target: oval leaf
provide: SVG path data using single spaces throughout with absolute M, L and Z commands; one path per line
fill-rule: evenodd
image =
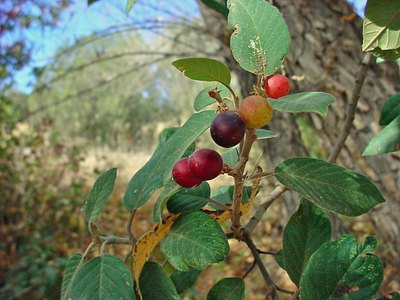
M 206 182 L 204 182 L 195 188 L 183 189 L 171 196 L 167 203 L 167 208 L 169 212 L 174 213 L 185 213 L 195 211 L 201 208 L 207 204 L 210 197 L 211 190 L 209 184 Z
M 157 189 L 163 186 L 171 177 L 171 171 L 176 161 L 180 159 L 185 152 L 191 145 L 210 125 L 215 116 L 215 111 L 203 111 L 192 115 L 185 124 L 181 127 L 164 143 L 162 147 L 158 147 L 148 162 L 133 176 L 128 184 L 126 192 L 124 196 L 124 203 L 127 209 L 132 211 L 138 208 L 148 201 L 155 191 Z
M 178 185 L 175 181 L 171 179 L 164 187 L 162 191 L 158 197 L 155 204 L 153 212 L 153 218 L 154 222 L 161 222 L 162 220 L 162 212 L 167 202 L 170 198 L 172 196 L 180 190 L 182 189 L 182 187 Z
M 225 234 L 217 222 L 211 217 L 202 212 L 193 212 L 193 213 L 181 215 L 174 223 L 166 237 L 161 242 L 161 250 L 174 268 L 180 271 L 188 271 L 192 269 L 202 270 L 210 264 L 217 263 L 225 259 L 229 250 L 229 245 Z
M 383 105 L 381 110 L 379 124 L 383 126 L 387 125 L 393 121 L 396 117 L 400 116 L 400 93 L 397 93 L 388 99 Z
M 104 208 L 109 197 L 113 190 L 115 182 L 117 170 L 116 168 L 112 168 L 101 175 L 96 181 L 90 192 L 86 201 L 83 208 L 84 213 L 87 221 L 95 221 L 98 217 Z
M 185 58 L 174 61 L 172 64 L 174 66 L 179 70 L 187 77 L 194 80 L 205 81 L 216 81 L 221 83 L 226 86 L 230 86 L 231 75 L 229 70 L 226 65 L 216 60 L 207 58 Z
M 125 11 L 126 15 L 128 15 L 135 4 L 136 4 L 137 0 L 127 0 L 126 7 L 125 6 Z
M 65 268 L 62 284 L 61 291 L 61 298 L 62 300 L 66 300 L 71 298 L 71 293 L 72 283 L 82 261 L 82 254 L 80 253 L 76 253 L 71 256 Z
M 266 139 L 277 137 L 280 135 L 272 131 L 264 129 L 256 129 L 256 132 L 257 140 L 261 140 Z
M 221 14 L 226 17 L 228 16 L 228 10 L 226 0 L 201 0 L 202 4 L 203 3 L 210 8 Z
M 201 273 L 201 270 L 192 270 L 190 271 L 183 272 L 179 271 L 175 271 L 171 276 L 171 279 L 173 282 L 178 293 L 180 294 L 184 292 L 186 290 L 190 288 L 194 285 Z
M 294 113 L 307 112 L 313 112 L 318 113 L 322 115 L 326 115 L 329 106 L 335 101 L 335 97 L 331 94 L 320 92 L 305 92 L 301 93 L 293 94 L 283 97 L 278 100 L 273 100 L 269 99 L 271 106 L 278 111 Z
M 231 204 L 233 200 L 233 196 L 234 186 L 222 186 L 212 191 L 211 196 L 212 199 L 217 201 L 225 205 L 229 205 Z M 252 193 L 252 187 L 250 186 L 244 186 L 243 189 L 243 200 L 242 198 L 243 203 L 248 203 L 250 197 Z M 215 208 L 215 209 L 219 209 L 222 208 L 216 205 L 217 204 L 210 203 L 209 202 L 209 206 Z
M 210 86 L 200 91 L 198 95 L 196 97 L 194 103 L 194 110 L 199 111 L 205 107 L 217 103 L 216 99 L 210 97 L 208 92 L 212 89 L 215 88 L 219 91 L 221 98 L 225 98 L 230 96 L 230 92 L 224 85 L 217 83 L 216 85 L 212 86 Z
M 388 50 L 400 48 L 400 2 L 391 0 L 368 0 L 365 11 L 365 18 L 363 26 L 363 40 L 362 51 L 370 51 L 378 48 L 382 50 Z
M 244 280 L 238 277 L 233 277 L 231 278 L 225 278 L 217 282 L 210 290 L 207 296 L 207 300 L 244 300 L 245 291 L 245 287 Z
M 100 257 L 96 257 L 92 259 L 79 268 L 72 285 L 72 299 L 124 299 L 131 300 L 136 299 L 133 288 L 133 282 L 131 274 L 123 262 L 114 256 L 110 255 L 105 255 Z
M 301 199 L 300 205 L 297 211 L 292 215 L 285 228 L 283 236 L 283 248 L 282 252 L 283 258 L 283 264 L 289 276 L 294 283 L 299 287 L 301 275 L 305 269 L 311 256 L 321 245 L 330 240 L 331 236 L 331 228 L 329 219 L 326 213 L 321 209 L 305 199 Z
M 154 262 L 147 262 L 144 266 L 143 270 L 140 276 L 140 289 L 143 299 L 152 299 L 179 300 L 181 299 L 172 281 L 165 273 L 162 269 L 161 266 Z
M 381 130 L 376 136 L 372 138 L 365 150 L 363 151 L 362 155 L 366 156 L 369 155 L 375 155 L 388 153 L 398 151 L 400 150 L 400 115 L 395 118 L 392 122 Z
M 228 17 L 228 22 L 235 30 L 231 36 L 230 44 L 234 58 L 242 68 L 257 75 L 268 75 L 272 74 L 279 68 L 281 63 L 288 52 L 290 41 L 289 31 L 281 14 L 277 9 L 266 1 L 262 0 L 256 0 L 252 1 L 244 0 L 229 0 L 228 3 L 229 12 Z
M 372 299 L 372 297 L 378 290 L 383 278 L 383 266 L 380 258 L 370 252 L 375 249 L 376 239 L 372 237 L 367 237 L 364 244 L 359 244 L 353 236 L 346 235 L 341 237 L 336 241 L 326 243 L 313 254 L 306 269 L 301 278 L 300 287 L 300 299 Z
M 323 208 L 337 213 L 349 216 L 357 216 L 367 212 L 378 204 L 385 201 L 381 194 L 372 182 L 363 175 L 336 165 L 322 160 L 311 158 L 293 158 L 286 160 L 276 167 L 275 172 L 275 176 L 280 183 L 297 192 L 306 199 Z

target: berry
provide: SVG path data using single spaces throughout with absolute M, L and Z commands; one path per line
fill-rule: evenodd
M 245 125 L 239 115 L 233 112 L 227 112 L 222 112 L 215 117 L 211 124 L 210 129 L 211 136 L 215 143 L 222 147 L 229 148 L 234 146 L 238 144 L 243 139 L 245 132 Z
M 277 99 L 284 96 L 288 95 L 290 90 L 290 86 L 287 77 L 284 76 L 279 74 L 268 76 L 265 82 L 265 86 L 264 87 L 267 94 L 270 98 Z
M 254 95 L 246 98 L 241 102 L 239 109 L 239 114 L 241 118 L 248 128 L 259 128 L 265 125 L 269 122 L 272 117 L 272 108 L 267 99 L 261 96 Z
M 189 158 L 188 165 L 191 172 L 194 176 L 203 180 L 209 180 L 213 179 L 219 175 L 223 167 L 223 161 L 220 155 L 216 151 L 209 149 L 201 149 L 194 152 Z
M 186 157 L 177 161 L 174 166 L 172 170 L 172 176 L 176 183 L 186 188 L 190 188 L 194 187 L 198 185 L 202 182 L 202 180 L 194 176 L 190 170 L 188 164 L 189 159 L 190 158 Z

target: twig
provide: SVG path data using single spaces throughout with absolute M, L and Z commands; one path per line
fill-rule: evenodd
M 275 200 L 279 198 L 279 197 L 288 189 L 282 185 L 280 185 L 274 189 L 262 203 L 257 206 L 256 211 L 245 226 L 243 227 L 251 233 L 261 220 L 261 219 L 265 212 Z
M 86 249 L 83 255 L 82 256 L 81 263 L 89 253 L 97 243 L 97 240 L 92 240 L 92 241 Z
M 277 290 L 281 292 L 286 294 L 293 295 L 297 292 L 289 290 L 279 287 L 277 284 L 276 286 L 275 286 Z
M 256 261 L 254 260 L 252 264 L 244 274 L 243 274 L 241 278 L 244 279 L 248 276 L 249 273 L 253 270 L 256 265 Z
M 232 174 L 234 177 L 234 197 L 232 209 L 232 223 L 231 228 L 234 233 L 238 234 L 240 227 L 240 219 L 241 215 L 240 210 L 243 192 L 243 177 L 244 169 L 249 157 L 249 153 L 254 142 L 256 140 L 255 129 L 247 129 L 244 141 L 241 150 L 240 157 L 239 161 L 233 169 Z
M 247 245 L 248 246 L 263 277 L 268 287 L 268 295 L 273 299 L 279 299 L 278 295 L 276 293 L 276 287 L 273 281 L 260 256 L 257 248 L 251 238 L 250 232 L 248 230 L 244 229 L 243 228 L 242 234 L 243 232 L 243 240 Z
M 208 201 L 210 203 L 212 203 L 220 207 L 225 210 L 229 210 L 228 211 L 232 210 L 232 208 L 227 206 L 222 203 L 211 198 L 209 198 Z
M 365 54 L 362 60 L 360 68 L 357 73 L 356 76 L 355 84 L 353 89 L 352 96 L 350 103 L 347 109 L 345 122 L 342 129 L 341 128 L 341 133 L 337 140 L 333 149 L 328 158 L 328 161 L 334 163 L 337 159 L 340 153 L 351 130 L 352 126 L 355 116 L 357 108 L 358 101 L 360 97 L 361 89 L 365 80 L 367 73 L 369 67 L 372 61 L 372 56 L 369 52 Z
M 132 230 L 132 225 L 136 210 L 135 210 L 131 212 L 129 220 L 127 226 L 127 228 L 129 239 L 131 243 L 131 248 L 129 252 L 127 254 L 124 259 L 124 262 L 127 263 L 134 250 L 135 244 L 137 241 L 137 240 L 134 236 Z
M 267 251 L 259 250 L 258 248 L 258 252 L 261 254 L 270 255 L 275 256 L 276 254 L 276 252 L 271 251 Z

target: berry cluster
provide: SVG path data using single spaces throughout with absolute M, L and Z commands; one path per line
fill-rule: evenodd
M 272 108 L 267 99 L 258 95 L 253 95 L 246 98 L 241 102 L 237 112 L 225 111 L 218 114 L 212 122 L 210 126 L 210 134 L 215 143 L 222 147 L 229 148 L 239 144 L 242 140 L 245 134 L 247 128 L 259 128 L 264 126 L 269 122 L 272 117 Z M 223 168 L 223 161 L 220 155 L 216 151 L 209 149 L 201 149 L 196 151 L 189 157 L 183 158 L 176 162 L 172 171 L 172 176 L 176 183 L 186 188 L 191 188 L 196 186 L 204 181 L 213 179 L 219 175 Z M 275 99 L 285 96 L 289 93 L 289 83 L 287 77 L 277 74 L 266 78 L 264 87 L 268 96 Z

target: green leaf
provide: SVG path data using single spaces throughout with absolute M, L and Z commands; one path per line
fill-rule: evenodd
M 287 187 L 297 192 L 306 199 L 323 208 L 330 211 L 349 216 L 357 216 L 367 212 L 378 204 L 385 201 L 381 194 L 372 182 L 366 177 L 358 173 L 322 160 L 311 158 L 292 158 L 284 161 L 275 168 L 275 176 L 277 180 Z
M 279 250 L 275 253 L 274 257 L 279 266 L 283 269 L 286 270 L 286 265 L 285 267 L 284 261 L 283 250 L 281 250 L 283 249 Z
M 257 75 L 272 75 L 279 67 L 284 58 L 288 53 L 290 41 L 289 31 L 281 14 L 277 9 L 266 1 L 262 0 L 256 0 L 252 1 L 244 0 L 228 0 L 228 6 L 229 10 L 228 21 L 229 25 L 235 30 L 231 36 L 230 44 L 234 58 L 242 68 Z
M 226 0 L 201 0 L 201 2 L 210 8 L 221 14 L 226 17 L 228 16 L 228 12 L 229 12 L 227 7 Z
M 390 124 L 385 127 L 371 140 L 362 154 L 363 156 L 383 154 L 398 151 L 400 150 L 400 115 L 393 119 Z
M 388 50 L 400 48 L 400 2 L 393 0 L 368 0 L 365 11 L 365 18 L 363 26 L 363 40 L 362 51 L 370 51 L 375 49 Z
M 88 7 L 89 6 L 94 3 L 100 0 L 88 0 L 87 3 Z
M 65 268 L 62 284 L 61 291 L 61 300 L 66 300 L 71 298 L 71 293 L 72 283 L 78 270 L 82 260 L 82 254 L 80 253 L 74 253 L 70 258 Z
M 171 276 L 171 280 L 172 280 L 178 293 L 180 294 L 184 292 L 186 290 L 192 287 L 195 283 L 200 275 L 202 271 L 200 270 L 192 270 L 184 272 L 179 271 L 175 271 Z
M 148 201 L 155 191 L 171 179 L 171 171 L 176 161 L 180 159 L 187 149 L 210 125 L 215 116 L 215 111 L 204 111 L 192 115 L 186 123 L 180 128 L 164 143 L 162 147 L 157 148 L 150 160 L 131 178 L 124 196 L 124 204 L 131 212 L 141 206 Z
M 298 209 L 291 217 L 285 228 L 283 236 L 283 259 L 285 268 L 289 276 L 294 283 L 299 286 L 301 276 L 306 267 L 311 256 L 321 245 L 330 240 L 331 236 L 331 228 L 329 219 L 327 215 L 324 211 L 305 199 L 301 199 L 300 205 Z
M 231 167 L 234 167 L 239 160 L 239 149 L 236 147 L 234 147 L 223 153 L 222 153 L 221 157 L 222 157 L 224 163 Z
M 217 263 L 225 259 L 229 251 L 229 245 L 226 237 L 219 224 L 211 217 L 202 212 L 194 212 L 187 214 L 182 214 L 174 223 L 166 237 L 161 242 L 161 250 L 174 268 L 180 271 L 188 271 L 192 269 L 202 270 L 210 264 Z
M 232 277 L 230 278 L 225 278 L 217 282 L 210 290 L 207 296 L 207 300 L 245 300 L 245 288 L 244 279 L 237 277 Z
M 215 85 L 207 87 L 199 92 L 199 93 L 196 97 L 194 103 L 194 108 L 197 112 L 204 108 L 210 105 L 215 104 L 217 103 L 216 99 L 213 98 L 209 96 L 209 90 L 216 87 L 219 92 L 220 90 L 220 94 L 222 98 L 231 96 L 230 95 L 230 91 L 223 85 L 219 83 L 216 83 Z
M 256 129 L 256 132 L 257 140 L 261 140 L 266 139 L 277 137 L 280 135 L 272 131 L 264 129 Z
M 72 299 L 96 299 L 100 300 L 111 299 L 125 299 L 130 300 L 135 299 L 135 296 L 133 288 L 133 280 L 131 274 L 123 262 L 114 256 L 110 255 L 106 255 L 99 257 L 95 257 L 80 267 L 72 284 Z
M 152 299 L 179 300 L 181 299 L 172 281 L 166 274 L 162 269 L 160 265 L 154 262 L 146 262 L 142 271 L 139 282 L 140 289 L 143 299 Z
M 379 124 L 383 126 L 383 125 L 387 125 L 393 121 L 396 117 L 400 116 L 400 93 L 397 93 L 389 98 L 384 104 L 382 107 L 380 117 Z
M 162 130 L 159 136 L 157 145 L 156 150 L 162 149 L 162 148 L 167 140 L 173 136 L 173 134 L 177 132 L 180 127 L 169 127 Z M 182 155 L 181 157 L 187 157 L 191 155 L 195 150 L 195 143 L 193 142 L 186 150 Z
M 400 58 L 400 48 L 396 49 L 386 50 L 382 50 L 379 48 L 377 48 L 371 51 L 371 52 L 376 58 L 377 56 L 377 64 L 378 62 L 379 64 L 378 59 L 384 60 L 383 61 L 387 60 L 394 61 Z
M 117 170 L 116 168 L 112 168 L 102 174 L 96 181 L 90 192 L 86 201 L 83 208 L 84 213 L 87 221 L 91 222 L 96 220 L 104 208 L 109 197 L 113 190 L 115 182 Z
M 234 188 L 231 184 L 230 186 L 222 186 L 212 191 L 211 196 L 212 199 L 217 201 L 225 205 L 228 205 L 232 203 L 233 199 L 233 194 Z M 251 186 L 244 186 L 243 191 L 243 200 L 242 198 L 243 203 L 247 203 L 250 197 L 252 190 Z M 222 208 L 212 203 L 209 203 L 209 206 L 214 208 L 215 209 L 220 209 Z
M 322 115 L 326 115 L 329 106 L 335 101 L 335 97 L 331 94 L 320 92 L 306 92 L 302 93 L 293 94 L 283 97 L 278 100 L 273 100 L 269 99 L 270 105 L 275 109 L 284 112 L 296 113 L 305 112 L 313 112 L 318 113 Z
M 181 190 L 181 186 L 177 185 L 174 180 L 170 180 L 164 187 L 162 191 L 158 197 L 155 204 L 153 212 L 153 218 L 154 222 L 161 222 L 162 220 L 162 212 L 167 202 L 170 198 L 172 196 L 180 190 Z
M 137 0 L 127 0 L 125 11 L 126 15 L 130 15 L 129 14 L 134 5 L 136 4 Z
M 178 213 L 186 213 L 198 210 L 207 204 L 210 197 L 211 190 L 209 185 L 207 182 L 203 182 L 198 186 L 194 188 L 183 189 L 171 196 L 167 203 L 167 207 L 168 211 L 175 214 Z
M 187 77 L 194 80 L 203 81 L 215 81 L 219 82 L 228 87 L 230 84 L 231 79 L 231 75 L 229 70 L 225 64 L 216 60 L 207 58 L 183 58 L 185 59 L 180 59 L 173 62 L 172 65 L 176 67 L 180 71 Z
M 359 244 L 353 236 L 346 235 L 341 237 L 336 241 L 326 243 L 313 254 L 301 278 L 300 287 L 300 299 L 372 299 L 372 297 L 378 290 L 383 278 L 383 266 L 380 258 L 370 252 L 376 248 L 376 239 L 373 237 L 366 237 L 364 244 Z

